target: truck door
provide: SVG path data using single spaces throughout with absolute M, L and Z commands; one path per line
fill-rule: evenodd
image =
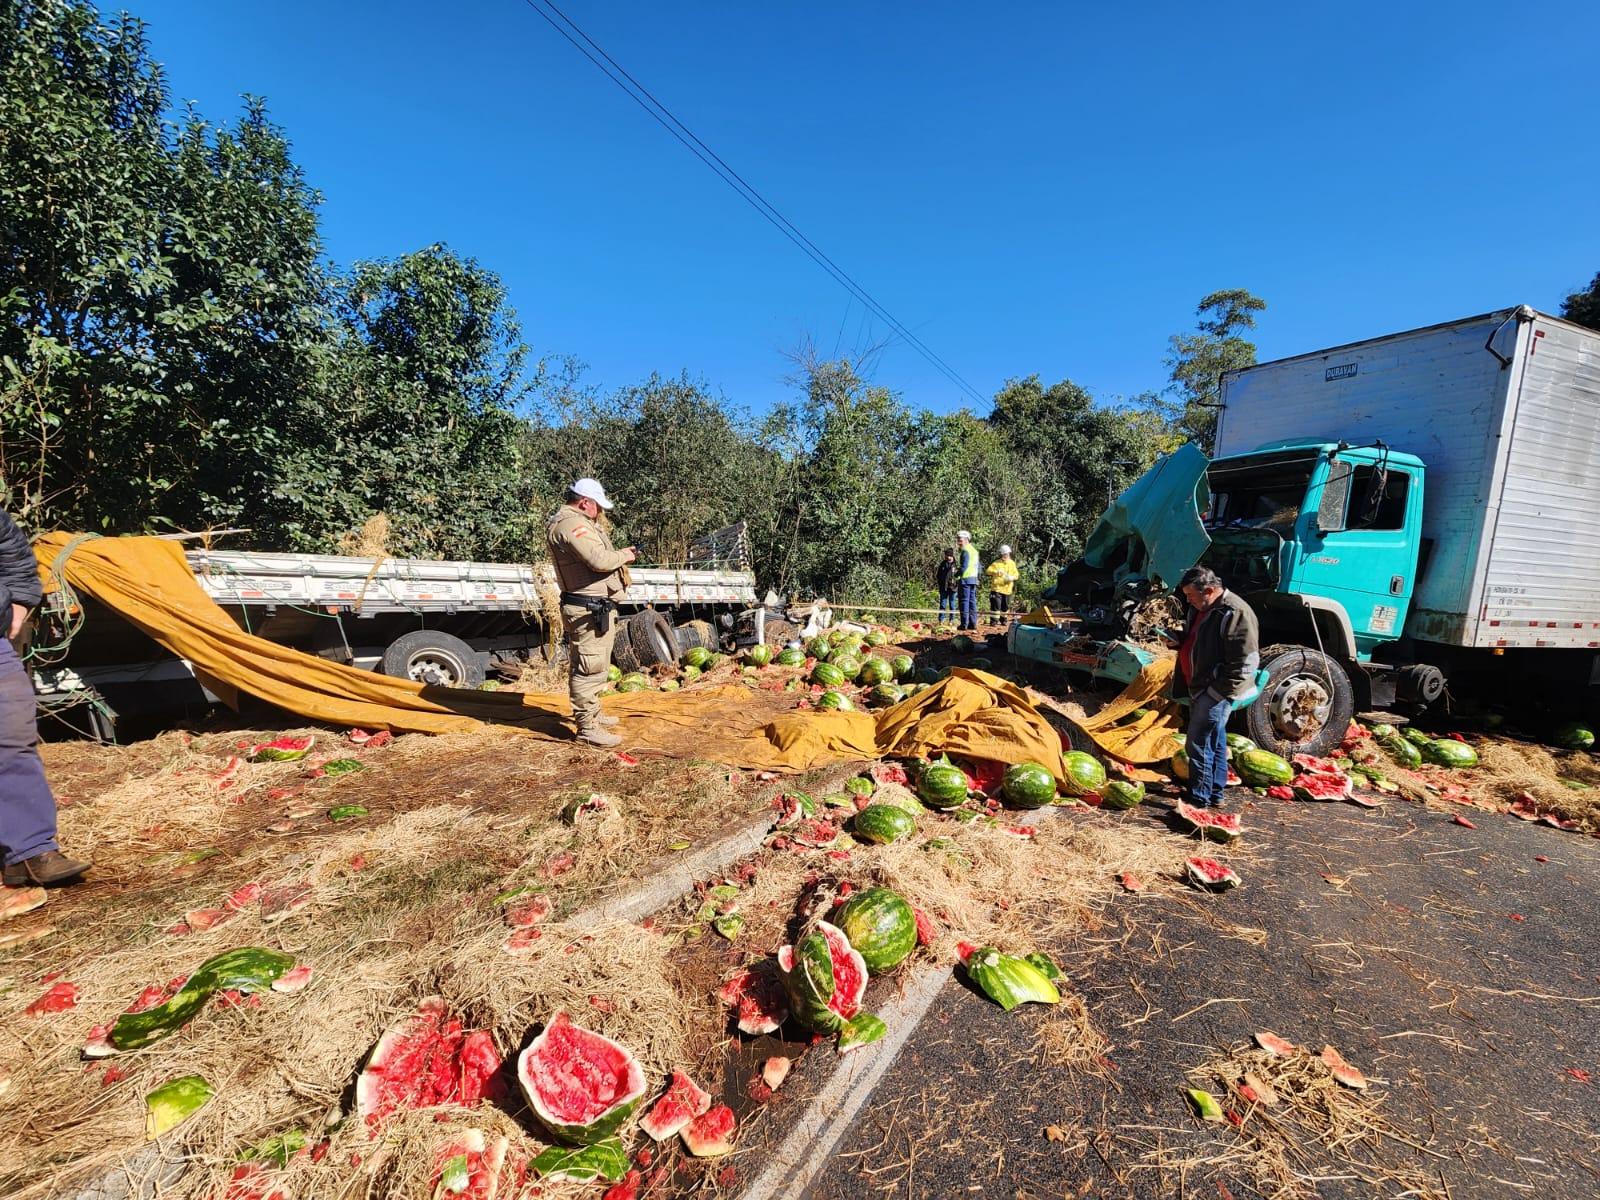
M 1400 637 L 1415 582 L 1422 479 L 1413 468 L 1349 452 L 1328 464 L 1316 513 L 1303 514 L 1304 546 L 1291 590 L 1303 594 L 1321 596 L 1342 603 L 1351 623 L 1359 657 L 1366 658 L 1375 646 Z

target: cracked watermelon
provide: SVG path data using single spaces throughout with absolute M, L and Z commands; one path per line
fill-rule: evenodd
M 1125 810 L 1138 806 L 1145 798 L 1145 789 L 1142 783 L 1120 779 L 1109 780 L 1102 792 L 1102 807 L 1114 810 Z
M 691 1155 L 704 1158 L 724 1156 L 732 1152 L 736 1120 L 731 1108 L 725 1105 L 718 1105 L 689 1123 L 681 1132 L 682 1140 Z
M 870 887 L 850 897 L 835 915 L 835 922 L 871 974 L 880 974 L 896 967 L 910 955 L 917 945 L 917 923 L 914 909 L 900 894 L 886 887 Z
M 1023 809 L 1037 809 L 1049 805 L 1055 800 L 1057 788 L 1056 781 L 1047 768 L 1038 763 L 1024 762 L 1007 767 L 1003 777 L 1001 789 L 1004 800 L 1011 807 Z
M 490 1138 L 481 1130 L 472 1128 L 449 1138 L 435 1150 L 431 1183 L 435 1200 L 494 1200 L 503 1195 L 510 1195 L 515 1186 L 508 1186 L 506 1164 L 510 1140 L 504 1136 Z
M 682 1131 L 691 1121 L 707 1112 L 711 1106 L 711 1095 L 699 1088 L 684 1072 L 674 1070 L 667 1089 L 640 1121 L 640 1128 L 657 1143 L 666 1140 Z
M 777 954 L 778 971 L 788 995 L 791 1012 L 802 1025 L 816 1032 L 835 1033 L 859 1011 L 868 976 L 865 962 L 840 929 L 826 922 L 818 922 L 816 929 L 795 945 L 781 947 Z
M 789 1011 L 784 987 L 771 965 L 763 962 L 752 969 L 740 971 L 724 983 L 718 994 L 720 1000 L 735 1011 L 739 1030 L 752 1036 L 775 1032 L 788 1017 Z
M 903 808 L 888 804 L 872 804 L 857 813 L 852 822 L 852 832 L 858 839 L 876 844 L 890 844 L 916 832 L 916 822 L 914 816 Z
M 1228 867 L 1213 860 L 1202 858 L 1190 858 L 1185 861 L 1185 873 L 1190 882 L 1199 887 L 1216 891 L 1227 890 L 1239 885 L 1240 881 L 1239 876 Z
M 1050 1004 L 1058 1003 L 1061 998 L 1055 983 L 1037 966 L 1023 958 L 1005 954 L 993 947 L 985 947 L 970 954 L 965 961 L 966 970 L 973 981 L 987 996 L 1008 1011 L 1028 1002 Z
M 1239 814 L 1223 812 L 1219 810 L 1199 808 L 1180 801 L 1174 807 L 1174 815 L 1185 829 L 1199 833 L 1208 840 L 1225 843 L 1233 841 L 1242 835 L 1242 818 Z
M 615 1134 L 638 1107 L 648 1087 L 638 1060 L 623 1046 L 597 1033 L 573 1024 L 564 1012 L 558 1012 L 541 1033 L 519 1055 L 518 1080 L 538 1120 L 557 1140 L 572 1145 L 593 1145 Z
M 412 1013 L 390 1026 L 379 1039 L 356 1082 L 356 1112 L 369 1132 L 374 1134 L 398 1112 L 447 1104 L 471 1107 L 483 1099 L 501 1065 L 501 1056 L 486 1030 L 467 1031 L 459 1018 L 452 1017 L 442 997 L 426 997 Z
M 216 1089 L 201 1075 L 188 1075 L 168 1081 L 147 1094 L 145 1098 L 146 1110 L 146 1140 L 154 1140 L 186 1120 L 213 1098 Z
M 1351 796 L 1353 789 L 1353 782 L 1348 775 L 1336 771 L 1307 771 L 1296 776 L 1291 785 L 1296 799 L 1302 801 L 1336 801 Z
M 1073 750 L 1063 753 L 1062 762 L 1064 773 L 1063 791 L 1070 795 L 1081 796 L 1100 792 L 1107 782 L 1107 774 L 1104 766 L 1095 756 L 1084 751 Z
M 265 992 L 296 963 L 292 956 L 261 947 L 239 947 L 207 959 L 173 995 L 160 1004 L 137 1012 L 124 1012 L 112 1025 L 107 1039 L 115 1052 L 141 1049 L 171 1034 L 193 1019 L 215 992 L 230 989 L 246 993 Z
M 314 746 L 315 739 L 311 736 L 297 737 L 285 736 L 252 746 L 247 757 L 254 762 L 283 761 L 292 761 L 304 758 Z

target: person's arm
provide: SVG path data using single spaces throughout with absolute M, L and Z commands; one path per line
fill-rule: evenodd
M 1259 658 L 1258 637 L 1253 622 L 1237 610 L 1229 608 L 1226 614 L 1230 619 L 1221 629 L 1222 656 L 1215 668 L 1210 685 L 1213 691 L 1221 697 L 1229 698 L 1243 694 L 1253 681 L 1250 664 Z
M 599 536 L 593 529 L 583 526 L 561 528 L 557 534 L 563 544 L 571 548 L 590 569 L 598 573 L 609 574 L 634 561 L 635 554 L 632 548 L 617 550 L 607 548 Z
M 6 636 L 14 638 L 20 631 L 29 611 L 41 602 L 42 594 L 37 561 L 26 536 L 9 514 L 0 513 L 0 617 L 5 623 Z

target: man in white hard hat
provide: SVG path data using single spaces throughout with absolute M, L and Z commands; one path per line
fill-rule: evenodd
M 626 566 L 637 558 L 635 547 L 617 550 L 598 521 L 600 512 L 614 507 L 598 480 L 581 477 L 568 489 L 565 502 L 546 527 L 550 552 L 561 591 L 560 602 L 569 659 L 569 691 L 578 740 L 597 746 L 617 746 L 623 740 L 609 729 L 617 719 L 603 716 L 598 698 L 606 683 L 616 629 L 616 603 L 627 587 Z
M 957 566 L 957 578 L 960 595 L 960 611 L 959 630 L 967 632 L 975 632 L 977 628 L 977 595 L 981 574 L 979 553 L 973 543 L 970 531 L 960 530 L 957 534 L 958 545 Z
M 990 593 L 991 609 L 991 620 L 1002 624 L 1006 621 L 1015 584 L 1021 574 L 1013 559 L 1010 546 L 1002 544 L 999 549 L 1000 557 L 989 564 L 985 570 Z

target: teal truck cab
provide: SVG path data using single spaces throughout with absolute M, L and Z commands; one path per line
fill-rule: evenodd
M 1262 628 L 1260 695 L 1235 717 L 1255 742 L 1280 753 L 1325 753 L 1340 741 L 1353 713 L 1373 708 L 1413 713 L 1452 701 L 1513 703 L 1552 715 L 1594 717 L 1600 670 L 1600 409 L 1600 333 L 1520 307 L 1268 363 L 1224 375 L 1216 458 L 1188 445 L 1163 458 L 1112 505 L 1086 543 L 1084 558 L 1062 572 L 1048 602 L 1070 606 L 1070 623 L 1013 629 L 1013 652 L 1125 681 L 1152 652 L 1127 640 L 1133 615 L 1148 597 L 1173 590 L 1184 568 L 1204 562 L 1255 609 Z

